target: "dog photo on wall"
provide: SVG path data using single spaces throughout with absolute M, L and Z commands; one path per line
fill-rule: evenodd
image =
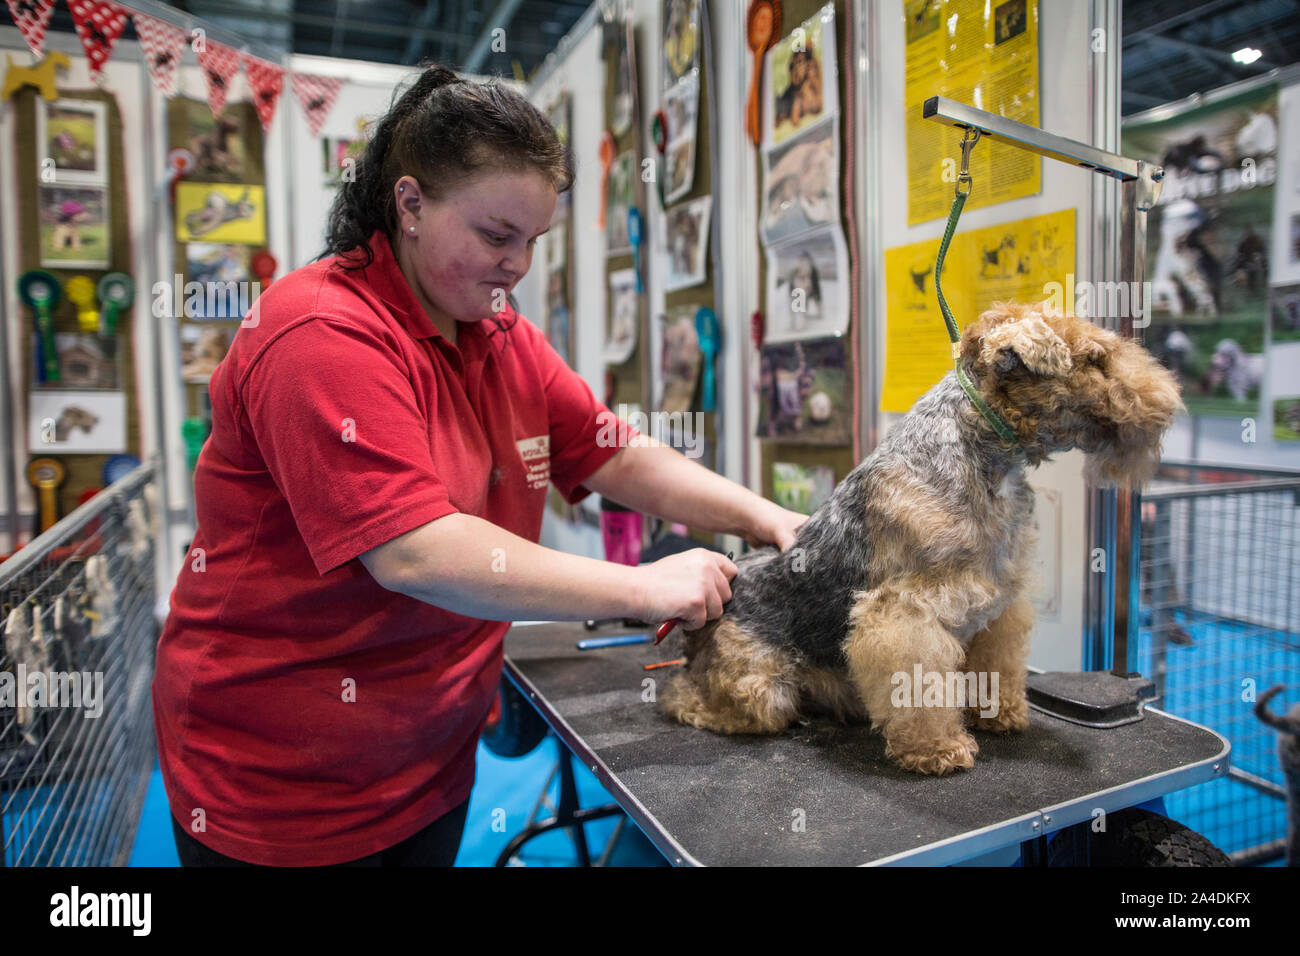
M 1149 285 L 1147 342 L 1156 356 L 1178 377 L 1189 413 L 1234 416 L 1258 415 L 1266 368 L 1265 327 L 1269 313 L 1269 281 L 1278 142 L 1277 87 L 1266 87 L 1160 119 L 1131 118 L 1124 123 L 1122 152 L 1164 166 L 1161 197 L 1148 216 L 1147 278 Z
M 53 103 L 38 98 L 37 123 L 38 167 L 53 174 L 44 181 L 68 184 L 77 183 L 105 184 L 109 181 L 108 156 L 108 137 L 105 103 L 91 100 L 61 99 Z
M 111 257 L 111 241 L 108 188 L 101 185 L 67 185 L 43 184 L 39 186 L 38 207 L 41 265 L 48 268 L 108 269 Z
M 824 123 L 810 129 L 805 133 L 767 154 L 767 168 L 764 178 L 763 228 L 766 243 L 777 242 L 837 219 L 840 207 L 837 177 L 835 123 Z
M 189 384 L 207 384 L 211 376 L 228 351 L 236 329 L 228 325 L 185 323 L 180 328 L 182 379 Z
M 126 395 L 119 391 L 81 391 L 70 389 L 37 389 L 29 392 L 29 431 L 28 450 L 34 454 L 69 453 L 98 453 L 117 454 L 126 452 Z
M 763 81 L 766 94 L 763 106 L 764 142 L 768 145 L 780 144 L 838 109 L 834 8 L 829 4 L 781 38 L 769 51 Z

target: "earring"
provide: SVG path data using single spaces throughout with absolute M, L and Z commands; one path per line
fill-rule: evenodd
M 403 186 L 399 186 L 399 193 L 403 192 L 404 190 L 404 184 Z
M 414 226 L 410 226 L 409 229 L 409 231 L 413 233 L 415 232 L 415 228 Z

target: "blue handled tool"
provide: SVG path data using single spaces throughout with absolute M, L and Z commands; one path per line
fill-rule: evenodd
M 608 637 L 588 638 L 577 641 L 578 650 L 591 650 L 617 646 L 651 643 L 652 639 L 650 635 L 643 633 L 639 634 L 623 635 Z

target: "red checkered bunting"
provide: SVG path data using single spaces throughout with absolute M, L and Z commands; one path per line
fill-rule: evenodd
M 311 132 L 314 137 L 319 135 L 320 130 L 333 107 L 340 89 L 343 83 L 343 79 L 295 73 L 292 76 L 295 93 L 304 113 Z
M 43 43 L 54 6 L 54 0 L 7 0 L 11 15 L 33 54 L 40 59 L 43 55 Z
M 176 95 L 176 78 L 178 69 L 189 34 L 185 29 L 137 12 L 133 14 L 136 31 L 145 55 L 146 63 L 154 86 L 167 97 Z
M 195 53 L 202 68 L 208 87 L 208 102 L 214 114 L 219 113 L 224 106 L 229 90 L 230 82 L 238 70 L 240 53 L 235 49 L 205 37 L 201 41 L 194 44 Z
M 92 77 L 98 77 L 111 55 L 112 49 L 127 22 L 128 10 L 110 0 L 69 0 L 68 4 L 76 30 L 89 61 L 89 70 Z
M 283 90 L 284 68 L 271 62 L 246 54 L 242 55 L 245 72 L 254 96 L 254 103 L 264 132 L 268 132 L 280 96 Z

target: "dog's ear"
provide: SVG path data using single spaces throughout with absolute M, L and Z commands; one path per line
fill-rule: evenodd
M 1064 376 L 1073 368 L 1069 346 L 1043 319 L 1037 309 L 1026 307 L 1004 306 L 1000 312 L 996 304 L 993 309 L 981 316 L 980 325 L 991 320 L 979 340 L 979 357 L 989 368 L 1002 372 L 1010 371 L 1019 360 L 1031 373 L 1046 376 Z

